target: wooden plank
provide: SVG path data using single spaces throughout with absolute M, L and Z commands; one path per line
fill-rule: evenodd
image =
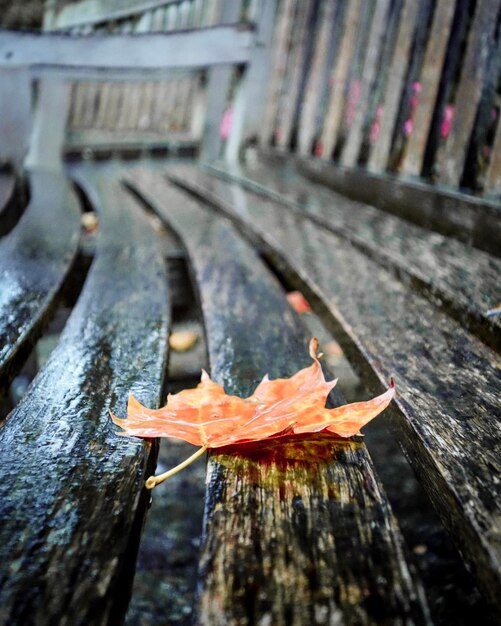
M 57 16 L 57 29 L 67 29 L 73 26 L 93 26 L 102 24 L 108 22 L 120 21 L 131 17 L 141 15 L 146 13 L 151 14 L 157 9 L 164 7 L 165 8 L 172 4 L 176 5 L 181 0 L 156 0 L 144 2 L 139 2 L 136 0 L 119 0 L 115 2 L 113 8 L 110 8 L 110 3 L 102 0 L 96 3 L 95 0 L 84 0 L 77 3 L 73 3 L 62 8 Z
M 349 75 L 350 65 L 355 51 L 357 38 L 353 35 L 357 30 L 362 9 L 361 0 L 351 0 L 348 6 L 344 22 L 344 31 L 337 59 L 333 68 L 330 80 L 331 90 L 320 140 L 323 148 L 322 156 L 327 159 L 331 158 L 336 142 L 341 122 L 345 92 Z
M 501 256 L 499 242 L 501 238 L 501 211 L 498 203 L 488 201 L 461 193 L 442 189 L 416 181 L 407 181 L 397 177 L 376 175 L 360 170 L 342 168 L 313 159 L 297 159 L 298 170 L 310 179 L 321 183 L 350 198 L 364 202 L 399 216 L 411 222 L 474 246 L 497 257 Z
M 279 5 L 277 23 L 274 36 L 272 69 L 270 84 L 266 99 L 266 105 L 264 117 L 260 135 L 260 140 L 261 144 L 266 146 L 272 141 L 275 128 L 275 124 L 279 103 L 281 91 L 287 64 L 287 52 L 289 44 L 289 35 L 292 27 L 295 4 L 295 0 L 283 0 Z
M 362 141 L 362 137 L 369 107 L 369 100 L 378 75 L 382 71 L 379 65 L 382 46 L 386 35 L 388 16 L 390 5 L 390 0 L 380 0 L 376 4 L 372 21 L 362 73 L 360 80 L 361 84 L 360 94 L 355 107 L 354 118 L 341 154 L 341 163 L 345 166 L 354 166 L 357 162 Z
M 477 4 L 473 20 L 468 37 L 467 49 L 462 62 L 461 74 L 455 100 L 456 104 L 451 130 L 446 142 L 445 149 L 438 163 L 439 171 L 439 182 L 448 185 L 458 187 L 460 182 L 463 171 L 470 139 L 473 129 L 478 108 L 484 89 L 489 60 L 494 51 L 495 44 L 494 35 L 501 4 L 500 0 L 480 0 Z
M 402 540 L 364 445 L 352 441 L 342 442 L 320 436 L 316 438 L 284 440 L 278 446 L 265 444 L 210 454 L 209 461 L 198 614 L 199 624 L 269 623 L 297 626 L 309 623 L 380 623 L 397 615 L 426 624 L 427 614 L 402 555 Z M 282 289 L 260 261 L 255 251 L 240 239 L 228 223 L 203 210 L 200 205 L 167 184 L 160 175 L 143 170 L 127 177 L 142 196 L 183 238 L 198 287 L 206 331 L 211 374 L 230 393 L 248 396 L 266 371 L 273 378 L 290 374 L 307 363 L 305 356 L 306 333 L 287 304 Z M 293 461 L 307 452 L 312 445 L 312 463 Z
M 100 232 L 96 256 L 82 292 L 56 349 L 0 432 L 1 467 L 0 502 L 0 622 L 5 623 L 35 623 L 44 626 L 63 622 L 74 625 L 121 623 L 129 596 L 142 520 L 149 497 L 142 488 L 155 460 L 151 444 L 139 439 L 117 437 L 107 409 L 123 416 L 128 392 L 134 392 L 144 403 L 154 406 L 159 404 L 166 360 L 169 309 L 165 265 L 156 236 L 137 206 L 110 176 L 96 183 L 95 205 L 100 214 Z
M 229 184 L 203 173 L 179 166 L 167 175 L 186 189 L 190 189 L 235 220 L 243 231 L 258 239 L 268 255 L 307 296 L 334 332 L 345 353 L 367 383 L 394 375 L 398 392 L 396 401 L 387 415 L 416 472 L 492 607 L 498 610 L 501 591 L 501 547 L 499 543 L 501 512 L 501 486 L 497 478 L 501 469 L 501 436 L 495 416 L 499 416 L 499 393 L 500 357 L 443 312 L 341 238 L 270 200 L 253 198 L 239 186 Z
M 250 63 L 246 71 L 247 89 L 245 98 L 246 102 L 245 112 L 243 118 L 244 127 L 242 132 L 245 140 L 250 138 L 254 141 L 258 138 L 261 131 L 266 105 L 263 95 L 267 91 L 272 69 L 272 43 L 278 4 L 276 0 L 259 0 L 256 9 L 255 21 L 257 29 L 255 42 Z
M 300 215 L 307 215 L 316 223 L 342 237 L 375 261 L 392 271 L 411 288 L 418 290 L 435 303 L 440 301 L 441 307 L 495 350 L 501 352 L 501 319 L 489 316 L 488 311 L 494 308 L 500 297 L 499 280 L 501 261 L 472 247 L 412 224 L 369 205 L 354 201 L 314 183 L 299 175 L 294 168 L 266 162 L 247 167 L 226 169 L 207 166 L 208 171 L 228 181 L 237 183 L 258 195 L 275 200 Z
M 310 155 L 317 128 L 317 122 L 316 118 L 323 87 L 323 82 L 327 79 L 326 74 L 329 52 L 329 44 L 333 31 L 334 19 L 336 15 L 338 1 L 324 0 L 321 4 L 317 24 L 316 47 L 311 69 L 310 71 L 300 114 L 298 137 L 298 153 L 304 155 Z
M 21 65 L 38 66 L 52 65 L 57 67 L 59 74 L 65 69 L 75 71 L 80 68 L 87 68 L 87 74 L 94 70 L 106 68 L 116 70 L 122 69 L 161 70 L 177 67 L 181 68 L 202 67 L 217 65 L 246 63 L 249 59 L 252 34 L 247 27 L 228 25 L 181 32 L 119 35 L 110 34 L 105 37 L 91 35 L 83 37 L 70 37 L 56 33 L 37 34 L 23 31 L 0 31 L 0 67 L 17 67 Z M 123 51 L 127 49 L 126 62 Z
M 214 67 L 209 70 L 207 88 L 207 106 L 205 120 L 205 126 L 202 144 L 201 154 L 202 158 L 209 160 L 215 159 L 220 156 L 222 148 L 222 139 L 220 136 L 220 125 L 225 111 L 229 104 L 229 91 L 233 74 L 233 68 L 223 67 Z M 219 21 L 223 23 L 235 21 L 239 19 L 241 8 L 241 0 L 225 0 L 221 6 L 221 12 L 219 16 Z
M 421 91 L 418 96 L 418 103 L 415 113 L 414 127 L 405 147 L 405 154 L 401 169 L 402 174 L 413 176 L 420 176 L 422 168 L 426 145 L 433 118 L 433 112 L 438 92 L 456 5 L 456 1 L 444 0 L 438 0 L 436 5 L 420 76 Z
M 38 94 L 29 151 L 26 157 L 25 168 L 34 168 L 41 167 L 57 171 L 63 169 L 62 156 L 70 105 L 71 84 L 56 77 L 45 77 L 39 81 Z
M 32 86 L 30 76 L 27 68 L 0 68 L 0 163 L 12 163 L 16 168 L 20 168 L 28 151 L 30 134 L 32 127 L 31 100 L 32 94 Z
M 498 116 L 498 122 L 494 142 L 492 148 L 492 154 L 486 176 L 485 191 L 485 195 L 501 196 L 501 124 Z
M 287 70 L 282 88 L 279 110 L 277 115 L 276 134 L 277 146 L 286 150 L 290 145 L 293 128 L 295 124 L 301 92 L 304 82 L 305 74 L 309 68 L 309 51 L 311 35 L 311 25 L 315 4 L 314 0 L 302 0 L 297 5 L 293 28 L 291 35 L 291 42 L 288 54 Z
M 17 356 L 36 338 L 56 297 L 59 292 L 76 256 L 80 233 L 80 214 L 78 200 L 62 175 L 41 171 L 30 173 L 30 202 L 16 228 L 0 241 L 0 377 L 5 378 Z
M 405 0 L 400 19 L 396 44 L 389 72 L 388 80 L 381 103 L 382 113 L 378 138 L 371 150 L 367 166 L 370 171 L 381 172 L 385 170 L 389 158 L 391 143 L 395 128 L 402 93 L 405 83 L 405 77 L 410 58 L 419 9 L 419 4 L 413 0 Z

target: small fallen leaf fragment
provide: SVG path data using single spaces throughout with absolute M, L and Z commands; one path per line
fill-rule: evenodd
M 169 340 L 169 345 L 171 349 L 177 352 L 185 352 L 189 350 L 198 342 L 199 336 L 195 331 L 187 330 L 181 330 L 171 333 Z
M 176 394 L 169 394 L 166 406 L 157 410 L 144 407 L 130 394 L 128 402 L 127 419 L 120 419 L 111 414 L 113 421 L 124 430 L 121 435 L 145 437 L 168 437 L 179 438 L 201 447 L 192 457 L 182 464 L 182 468 L 197 458 L 207 449 L 293 434 L 319 432 L 325 430 L 345 438 L 358 434 L 361 428 L 385 409 L 394 396 L 395 391 L 393 381 L 387 391 L 369 401 L 354 403 L 330 409 L 325 407 L 327 397 L 337 381 L 326 381 L 317 355 L 318 342 L 314 337 L 310 343 L 310 353 L 313 363 L 287 379 L 270 380 L 265 376 L 252 395 L 246 399 L 226 394 L 223 387 L 211 380 L 207 373 L 203 372 L 200 384 L 196 388 L 184 390 Z M 181 469 L 179 466 L 162 475 L 148 479 L 147 487 L 152 488 Z
M 300 291 L 292 291 L 287 294 L 287 299 L 290 305 L 298 314 L 302 314 L 311 312 L 311 308 L 308 302 Z

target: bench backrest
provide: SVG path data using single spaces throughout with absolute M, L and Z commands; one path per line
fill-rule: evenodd
M 497 29 L 501 5 L 500 0 L 481 0 L 477 3 L 440 0 L 425 2 L 410 0 L 366 2 L 359 0 L 336 2 L 329 0 L 284 0 L 280 3 L 273 44 L 273 69 L 268 92 L 266 114 L 261 132 L 261 143 L 303 156 L 313 156 L 334 161 L 344 167 L 362 166 L 375 173 L 391 172 L 406 177 L 421 177 L 445 185 L 490 195 L 501 193 L 501 131 L 498 88 L 500 68 L 500 43 Z
M 111 145 L 125 141 L 154 145 L 161 141 L 186 142 L 201 146 L 201 154 L 207 158 L 218 157 L 221 152 L 220 122 L 233 94 L 233 129 L 226 143 L 226 153 L 238 153 L 247 98 L 239 96 L 249 78 L 254 85 L 265 80 L 266 63 L 253 63 L 259 70 L 250 71 L 252 54 L 263 55 L 263 37 L 270 39 L 275 2 L 254 1 L 253 16 L 259 16 L 259 24 L 239 21 L 245 14 L 240 1 L 185 0 L 157 3 L 152 9 L 129 13 L 120 11 L 121 18 L 101 16 L 79 25 L 56 21 L 51 25 L 81 36 L 53 32 L 40 35 L 3 31 L 0 36 L 2 85 L 4 89 L 1 100 L 2 136 L 9 138 L 0 149 L 0 159 L 13 161 L 19 165 L 25 156 L 30 132 L 32 136 L 27 164 L 32 166 L 39 162 L 43 151 L 43 163 L 58 164 L 64 145 L 92 146 L 92 142 Z M 30 95 L 34 83 L 38 90 L 34 99 Z M 103 30 L 112 34 L 101 37 Z M 20 100 L 24 103 L 20 111 L 18 104 Z M 16 141 L 8 136 L 14 132 Z

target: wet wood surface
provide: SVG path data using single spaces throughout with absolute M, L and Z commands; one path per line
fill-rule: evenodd
M 483 250 L 497 257 L 501 257 L 501 209 L 498 202 L 485 200 L 416 181 L 408 181 L 398 177 L 372 174 L 361 169 L 349 168 L 342 168 L 332 163 L 324 163 L 318 159 L 303 159 L 297 158 L 296 163 L 298 171 L 315 182 L 319 182 L 350 198 L 358 200 L 397 215 L 411 222 L 453 238 Z M 272 158 L 275 162 L 283 162 L 284 157 L 275 152 L 261 153 L 261 158 Z
M 333 331 L 353 365 L 357 368 L 367 385 L 394 374 L 398 393 L 397 399 L 389 413 L 390 421 L 422 483 L 491 605 L 496 609 L 501 592 L 500 562 L 501 558 L 501 496 L 499 483 L 501 444 L 499 398 L 500 358 L 459 324 L 343 239 L 272 201 L 254 196 L 238 185 L 226 183 L 200 171 L 179 170 L 169 170 L 169 176 L 236 220 L 241 230 L 258 236 L 269 257 L 306 295 Z
M 375 261 L 391 270 L 411 287 L 420 290 L 434 303 L 438 303 L 466 327 L 495 349 L 501 352 L 501 319 L 487 315 L 501 299 L 499 276 L 501 272 L 501 260 L 472 247 L 407 222 L 369 205 L 353 201 L 314 183 L 297 174 L 293 166 L 266 165 L 257 163 L 253 166 L 231 170 L 211 167 L 210 171 L 226 179 L 238 182 L 254 192 L 279 201 L 293 211 L 310 216 L 314 222 L 343 237 Z
M 201 625 L 263 623 L 278 625 L 331 624 L 337 620 L 342 624 L 427 623 L 427 612 L 403 557 L 401 537 L 364 445 L 353 441 L 342 442 L 322 435 L 305 439 L 298 437 L 229 449 L 210 455 L 201 564 L 198 621 Z M 211 374 L 230 393 L 248 396 L 266 372 L 273 378 L 287 376 L 309 363 L 306 348 L 308 338 L 301 323 L 286 301 L 283 290 L 249 244 L 245 243 L 226 220 L 215 216 L 185 194 L 171 187 L 160 173 L 142 170 L 127 175 L 127 181 L 181 237 L 187 249 L 204 317 Z
M 108 409 L 123 417 L 128 393 L 132 391 L 143 402 L 151 407 L 159 404 L 165 368 L 169 312 L 165 265 L 154 233 L 132 199 L 110 180 L 109 175 L 98 181 L 86 178 L 86 189 L 92 188 L 92 200 L 101 220 L 96 255 L 82 292 L 53 353 L 0 431 L 0 623 L 7 624 L 83 626 L 120 623 L 128 600 L 143 514 L 147 503 L 144 481 L 153 469 L 154 457 L 150 444 L 141 439 L 117 437 Z
M 11 374 L 9 370 L 20 351 L 30 345 L 39 333 L 55 299 L 60 290 L 76 256 L 80 233 L 80 212 L 76 196 L 63 176 L 41 171 L 34 171 L 29 175 L 30 202 L 17 226 L 0 241 L 0 377 Z

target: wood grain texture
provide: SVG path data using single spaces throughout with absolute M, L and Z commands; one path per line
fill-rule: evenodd
M 411 287 L 422 292 L 435 304 L 439 303 L 464 326 L 496 350 L 501 353 L 501 320 L 486 315 L 501 299 L 499 276 L 501 272 L 501 260 L 469 246 L 400 219 L 369 205 L 357 202 L 315 184 L 299 175 L 293 167 L 257 163 L 251 167 L 229 170 L 209 166 L 209 171 L 227 180 L 233 181 L 260 195 L 276 200 L 296 213 L 307 215 L 316 223 L 341 236 L 378 263 L 391 270 Z
M 439 167 L 440 171 L 439 180 L 442 184 L 458 187 L 460 182 L 467 154 L 468 146 L 473 129 L 478 108 L 484 89 L 490 56 L 495 53 L 495 30 L 501 6 L 500 0 L 480 0 L 477 4 L 473 21 L 468 38 L 467 47 L 462 63 L 461 75 L 455 98 L 456 106 L 451 131 L 446 143 L 444 152 L 439 161 Z
M 269 87 L 267 92 L 266 103 L 263 122 L 261 127 L 260 138 L 261 144 L 265 146 L 272 142 L 274 135 L 276 120 L 280 101 L 282 86 L 286 71 L 290 33 L 292 26 L 296 0 L 283 0 L 279 5 L 277 18 L 273 41 L 272 68 Z
M 61 288 L 77 252 L 80 232 L 80 213 L 77 198 L 63 176 L 40 171 L 30 173 L 31 200 L 20 221 L 11 233 L 0 241 L 0 375 L 5 375 L 16 356 L 25 345 L 36 337 L 51 306 Z
M 143 486 L 154 461 L 150 444 L 142 440 L 118 437 L 108 414 L 109 408 L 123 417 L 128 392 L 133 391 L 146 405 L 158 405 L 165 368 L 169 310 L 164 262 L 153 231 L 133 201 L 113 182 L 108 177 L 99 181 L 85 179 L 95 187 L 92 198 L 100 214 L 100 233 L 96 256 L 79 299 L 66 326 L 56 349 L 0 432 L 0 622 L 6 624 L 81 626 L 120 623 L 129 595 L 141 524 L 147 502 Z
M 330 95 L 321 136 L 321 142 L 323 149 L 323 158 L 330 159 L 335 146 L 342 118 L 344 96 L 346 91 L 351 61 L 355 51 L 357 38 L 354 34 L 357 32 L 361 13 L 361 0 L 351 0 L 346 11 L 343 35 L 339 51 L 330 79 Z
M 307 624 L 326 625 L 338 622 L 344 624 L 427 623 L 427 613 L 404 560 L 400 535 L 363 443 L 343 442 L 322 436 L 228 449 L 210 456 L 202 552 L 198 622 L 206 625 L 263 623 L 292 626 Z M 206 211 L 197 202 L 167 184 L 161 175 L 143 170 L 126 179 L 182 237 L 189 256 L 203 311 L 212 377 L 230 393 L 248 395 L 267 371 L 272 378 L 289 375 L 308 362 L 305 352 L 307 338 L 299 320 L 286 303 L 282 289 L 260 261 L 255 251 L 238 237 L 230 224 Z
M 421 91 L 418 96 L 419 100 L 415 116 L 414 128 L 405 148 L 405 155 L 401 170 L 402 174 L 417 176 L 421 174 L 427 139 L 433 120 L 433 112 L 438 92 L 456 4 L 456 0 L 437 0 L 419 81 L 421 85 Z
M 485 194 L 488 196 L 501 197 L 501 123 L 498 121 L 496 132 L 492 149 L 491 159 L 487 170 L 485 188 Z
M 320 4 L 315 37 L 316 43 L 310 72 L 308 78 L 300 113 L 298 137 L 298 153 L 304 155 L 310 155 L 318 124 L 317 117 L 322 94 L 324 88 L 323 83 L 328 80 L 327 73 L 331 39 L 334 31 L 334 19 L 338 10 L 337 1 L 325 0 Z
M 368 170 L 380 172 L 385 170 L 389 157 L 392 139 L 398 114 L 398 110 L 405 82 L 405 74 L 409 63 L 417 20 L 419 4 L 413 0 L 405 0 L 400 19 L 396 44 L 389 71 L 388 80 L 381 103 L 382 113 L 380 124 L 380 131 L 376 142 L 371 151 L 368 163 Z
M 500 358 L 458 324 L 343 239 L 272 201 L 254 197 L 239 186 L 226 183 L 200 171 L 183 169 L 168 173 L 181 185 L 192 190 L 236 220 L 241 229 L 258 238 L 273 261 L 300 287 L 334 331 L 346 354 L 368 383 L 395 375 L 398 397 L 389 414 L 391 423 L 420 479 L 492 607 L 498 611 L 501 592 L 501 489 L 497 478 L 501 469 L 501 412 L 499 402 Z
M 302 97 L 302 90 L 305 75 L 309 70 L 309 51 L 312 26 L 311 22 L 315 6 L 314 0 L 301 0 L 297 5 L 291 37 L 290 48 L 288 54 L 288 65 L 282 90 L 276 125 L 276 132 L 277 146 L 286 150 L 290 145 L 293 131 L 296 124 L 300 101 Z
M 311 179 L 339 192 L 347 197 L 367 203 L 404 218 L 408 221 L 474 246 L 497 257 L 501 257 L 501 209 L 499 203 L 491 202 L 459 192 L 455 192 L 445 188 L 440 188 L 418 181 L 408 181 L 399 177 L 373 174 L 361 169 L 339 167 L 331 163 L 323 163 L 320 159 L 296 159 L 298 171 Z M 267 158 L 283 161 L 282 156 L 275 152 L 268 152 Z
M 341 156 L 341 163 L 345 166 L 354 166 L 357 162 L 360 150 L 364 128 L 369 108 L 369 100 L 378 75 L 381 70 L 379 65 L 381 50 L 385 38 L 388 34 L 386 30 L 390 5 L 390 0 L 380 0 L 376 4 L 370 30 L 361 78 L 360 94 L 356 105 L 353 122 L 350 128 Z

